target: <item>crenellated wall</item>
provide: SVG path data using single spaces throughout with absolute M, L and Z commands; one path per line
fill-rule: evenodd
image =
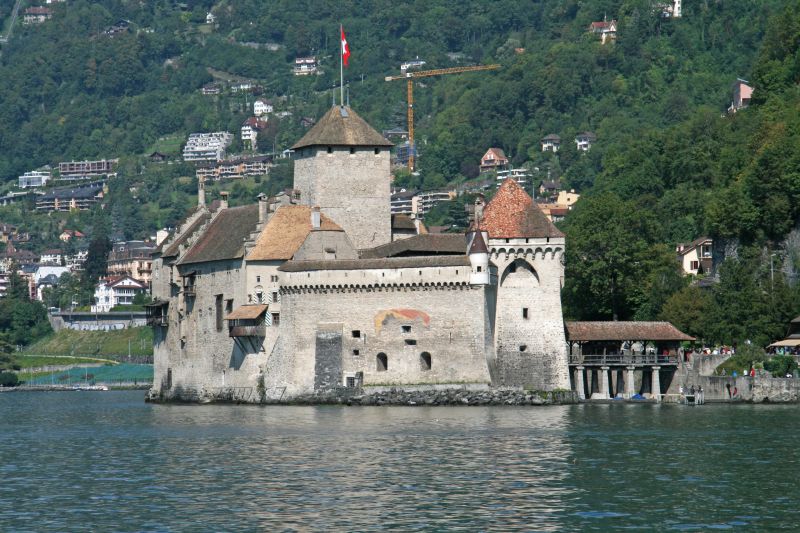
M 563 279 L 563 239 L 490 239 L 490 260 L 497 269 L 498 278 L 495 339 L 495 351 L 496 357 L 494 379 L 495 384 L 521 386 L 542 390 L 566 389 L 570 387 L 566 342 L 560 296 Z

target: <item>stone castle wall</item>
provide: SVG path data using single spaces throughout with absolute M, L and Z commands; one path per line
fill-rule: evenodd
M 229 337 L 227 321 L 222 320 L 221 329 L 217 329 L 216 295 L 222 295 L 222 309 L 223 319 L 229 307 L 235 308 L 246 303 L 244 269 L 241 259 L 185 266 L 181 269 L 196 271 L 196 296 L 192 298 L 182 294 L 172 300 L 168 310 L 170 325 L 166 328 L 156 328 L 154 339 L 154 389 L 161 389 L 165 395 L 181 397 L 189 393 L 183 392 L 242 387 L 255 387 L 266 357 L 260 346 L 241 348 Z
M 343 228 L 357 249 L 374 247 L 391 241 L 391 222 L 389 214 L 391 169 L 389 148 L 353 147 L 353 154 L 350 147 L 333 146 L 328 154 L 328 147 L 312 147 L 300 149 L 295 156 L 294 188 L 302 191 L 300 202 L 306 205 L 319 206 L 324 213 Z
M 325 388 L 347 385 L 347 378 L 363 377 L 363 385 L 490 383 L 488 355 L 492 352 L 491 326 L 487 309 L 490 288 L 454 282 L 454 278 L 469 276 L 469 267 L 447 267 L 433 270 L 450 271 L 451 284 L 422 283 L 406 286 L 389 285 L 357 288 L 315 288 L 293 285 L 291 277 L 298 281 L 307 272 L 291 273 L 283 292 L 284 320 L 276 356 L 269 361 L 267 372 L 268 388 L 287 387 L 286 396 L 306 394 Z M 378 361 L 379 354 L 385 354 L 386 367 Z M 430 357 L 430 368 L 427 367 L 425 356 Z M 429 272 L 431 276 L 446 275 Z
M 503 386 L 523 386 L 541 390 L 570 389 L 566 342 L 560 296 L 561 282 L 563 275 L 561 256 L 563 252 L 563 239 L 557 240 L 552 239 L 538 243 L 533 240 L 517 239 L 510 242 L 494 240 L 490 243 L 492 250 L 490 261 L 497 267 L 498 279 L 495 344 L 496 360 L 495 384 Z

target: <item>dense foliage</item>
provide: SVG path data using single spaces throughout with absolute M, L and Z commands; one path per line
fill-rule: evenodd
M 399 62 L 418 56 L 431 68 L 498 62 L 500 71 L 427 78 L 416 84 L 415 117 L 421 154 L 419 175 L 399 174 L 397 183 L 412 187 L 438 187 L 476 177 L 479 158 L 488 146 L 502 147 L 515 165 L 526 165 L 538 179 L 557 178 L 584 195 L 563 225 L 568 238 L 564 300 L 568 317 L 587 319 L 670 319 L 692 334 L 713 342 L 767 341 L 783 335 L 787 318 L 800 313 L 796 276 L 800 255 L 796 229 L 800 208 L 800 4 L 799 0 L 686 1 L 682 19 L 663 18 L 655 0 L 504 0 L 495 2 L 322 0 L 309 1 L 201 0 L 186 7 L 168 0 L 148 2 L 78 0 L 55 6 L 56 16 L 44 25 L 18 28 L 0 59 L 0 182 L 10 183 L 25 170 L 67 159 L 120 157 L 120 176 L 112 182 L 106 216 L 88 213 L 29 218 L 30 205 L 0 209 L 0 220 L 30 226 L 40 246 L 51 245 L 63 226 L 91 234 L 93 259 L 101 258 L 112 234 L 137 239 L 180 220 L 194 199 L 193 167 L 183 164 L 153 164 L 144 157 L 154 149 L 174 154 L 190 131 L 236 130 L 247 115 L 252 95 L 202 96 L 197 89 L 215 79 L 254 80 L 288 117 L 272 119 L 264 142 L 280 151 L 302 135 L 301 117 L 318 117 L 331 102 L 331 87 L 338 82 L 338 24 L 343 23 L 353 52 L 346 75 L 352 105 L 378 129 L 405 126 L 405 83 L 385 83 L 384 76 L 398 73 Z M 697 288 L 679 275 L 673 245 L 703 235 L 714 237 L 718 253 L 727 257 L 712 288 Z M 291 168 L 282 164 L 267 178 L 237 182 L 231 189 L 233 202 L 250 201 L 258 191 L 275 192 L 290 182 Z M 751 107 L 733 115 L 725 113 L 736 77 L 749 78 L 756 88 Z M 463 198 L 431 213 L 430 220 L 440 225 L 464 227 Z M 586 28 L 606 16 L 620 21 L 617 43 L 603 45 Z M 308 54 L 318 56 L 323 75 L 295 78 L 290 72 L 294 57 Z M 579 153 L 571 139 L 581 131 L 593 131 L 599 139 L 588 153 Z M 542 154 L 539 139 L 551 132 L 563 137 L 561 152 Z M 131 21 L 129 30 L 108 36 L 104 31 L 119 20 Z M 216 27 L 204 24 L 209 9 L 216 15 Z M 90 278 L 103 273 L 99 261 L 94 260 Z

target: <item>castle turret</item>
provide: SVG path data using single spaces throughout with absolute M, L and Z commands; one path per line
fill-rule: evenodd
M 489 251 L 484 239 L 482 231 L 476 231 L 472 233 L 471 243 L 468 252 L 469 259 L 471 265 L 470 284 L 475 285 L 487 285 L 490 283 L 489 266 Z
M 493 383 L 501 385 L 525 386 L 540 390 L 566 389 L 570 386 L 566 345 L 560 295 L 564 267 L 562 261 L 565 245 L 564 235 L 547 218 L 531 197 L 510 177 L 503 183 L 494 197 L 486 206 L 477 227 L 488 232 L 491 265 L 497 269 L 497 294 L 495 318 L 495 357 Z
M 336 223 L 342 227 L 358 249 L 370 248 L 391 242 L 390 189 L 390 149 L 392 144 L 347 106 L 335 106 L 329 110 L 305 136 L 292 147 L 295 153 L 294 188 L 301 191 L 301 204 L 317 206 Z

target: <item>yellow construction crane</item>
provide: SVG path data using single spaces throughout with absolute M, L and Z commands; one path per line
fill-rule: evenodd
M 393 81 L 401 79 L 407 79 L 407 115 L 409 144 L 408 167 L 412 173 L 415 169 L 415 153 L 413 99 L 413 85 L 414 79 L 418 78 L 460 73 L 467 72 L 491 70 L 499 69 L 502 65 L 496 64 L 485 65 L 458 67 L 421 71 L 407 72 L 399 76 L 387 76 L 384 81 Z

